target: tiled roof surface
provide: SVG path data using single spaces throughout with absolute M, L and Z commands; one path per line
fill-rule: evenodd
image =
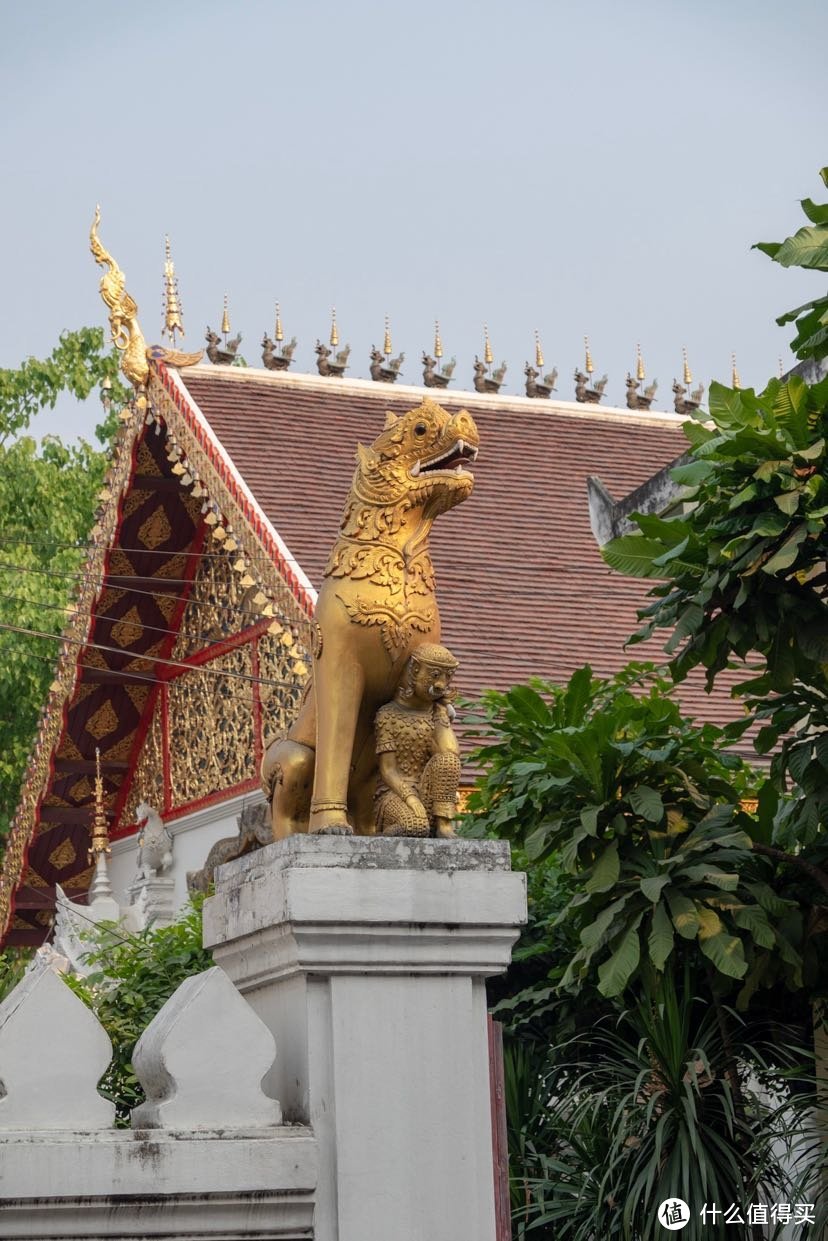
M 481 440 L 474 493 L 468 501 L 436 521 L 430 541 L 436 570 L 444 641 L 460 658 L 459 690 L 474 698 L 486 687 L 504 688 L 534 675 L 561 680 L 586 661 L 604 675 L 631 659 L 660 658 L 659 641 L 624 652 L 623 642 L 636 626 L 636 608 L 644 599 L 646 584 L 611 572 L 603 562 L 589 527 L 586 475 L 597 474 L 614 497 L 622 497 L 687 449 L 679 420 L 587 406 L 411 389 L 217 367 L 182 371 L 184 383 L 289 549 L 318 588 L 353 472 L 356 442 L 370 443 L 381 430 L 385 410 L 405 411 L 428 395 L 451 410 L 467 406 L 478 424 Z M 722 722 L 734 718 L 737 710 L 722 690 L 709 698 L 698 678 L 681 690 L 686 708 L 697 717 Z

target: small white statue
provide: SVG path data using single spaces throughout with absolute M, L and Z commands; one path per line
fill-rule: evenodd
M 172 864 L 172 837 L 158 812 L 146 803 L 141 802 L 136 809 L 136 820 L 140 828 L 140 833 L 138 838 L 137 879 L 153 879 L 158 873 L 168 870 Z

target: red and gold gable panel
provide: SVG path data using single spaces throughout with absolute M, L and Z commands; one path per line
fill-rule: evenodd
M 187 404 L 153 379 L 153 402 L 144 425 L 134 415 L 117 440 L 99 524 L 93 530 L 89 557 L 39 737 L 36 741 L 0 876 L 0 927 L 8 926 L 7 944 L 37 944 L 49 933 L 58 882 L 74 900 L 84 896 L 91 877 L 87 854 L 94 796 L 95 751 L 100 748 L 105 809 L 113 836 L 134 831 L 134 807 L 143 799 L 170 815 L 255 786 L 265 738 L 288 727 L 306 681 L 309 597 L 225 456 Z
M 122 503 L 116 540 L 106 556 L 91 619 L 88 645 L 67 655 L 79 663 L 74 692 L 67 704 L 64 729 L 52 761 L 51 776 L 40 807 L 36 831 L 28 847 L 22 885 L 15 899 L 15 920 L 7 943 L 39 942 L 54 902 L 54 884 L 59 883 L 71 896 L 81 896 L 89 882 L 87 850 L 94 795 L 95 750 L 100 748 L 106 810 L 111 823 L 144 716 L 157 689 L 157 658 L 168 656 L 175 638 L 175 625 L 195 566 L 202 522 L 198 501 L 182 489 L 165 455 L 165 436 L 150 431 L 140 435 L 134 448 L 132 481 Z
M 188 595 L 172 655 L 181 666 L 170 668 L 160 689 L 155 711 L 132 775 L 120 819 L 127 829 L 134 821 L 136 805 L 145 800 L 167 815 L 195 808 L 235 792 L 258 787 L 258 770 L 265 744 L 275 732 L 285 731 L 297 708 L 309 670 L 294 626 L 285 618 L 260 619 L 255 601 L 257 588 L 244 582 L 233 567 L 235 550 L 208 550 L 205 546 L 194 583 Z

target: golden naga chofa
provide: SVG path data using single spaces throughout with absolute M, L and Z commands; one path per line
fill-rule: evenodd
M 126 277 L 117 262 L 101 243 L 97 231 L 100 220 L 100 206 L 97 206 L 90 232 L 90 247 L 96 262 L 107 269 L 100 279 L 100 293 L 109 310 L 112 344 L 122 353 L 121 370 L 141 397 L 144 393 L 149 374 L 145 340 L 137 319 L 138 306 L 126 289 Z
M 275 742 L 265 754 L 262 770 L 264 789 L 272 801 L 273 832 L 277 839 L 299 831 L 371 834 L 375 829 L 374 800 L 378 763 L 373 726 L 378 709 L 393 700 L 412 651 L 424 644 L 439 644 L 440 624 L 429 545 L 430 530 L 435 518 L 469 497 L 475 480 L 466 465 L 477 456 L 479 436 L 473 419 L 465 409 L 453 415 L 428 400 L 400 417 L 389 412 L 383 432 L 368 449 L 358 446 L 357 467 L 318 599 L 314 624 L 315 644 L 312 683 L 301 710 L 286 738 Z
M 146 388 L 149 376 L 149 358 L 160 360 L 173 366 L 182 367 L 196 364 L 202 358 L 202 351 L 184 352 L 155 345 L 148 348 L 139 324 L 137 303 L 127 290 L 125 273 L 100 241 L 98 234 L 101 212 L 98 204 L 90 231 L 90 248 L 96 263 L 106 269 L 100 280 L 99 287 L 102 298 L 108 308 L 112 343 L 121 354 L 121 371 L 136 390 L 137 406 L 143 409 L 147 405 Z M 178 330 L 182 330 L 179 307 Z

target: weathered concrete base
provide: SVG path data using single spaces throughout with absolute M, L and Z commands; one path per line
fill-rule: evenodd
M 205 943 L 275 1036 L 278 1056 L 264 1089 L 282 1102 L 285 1117 L 311 1125 L 321 1148 L 314 1237 L 323 1241 L 495 1241 L 493 1167 L 484 979 L 505 970 L 526 909 L 525 877 L 510 871 L 508 845 L 497 842 L 295 836 L 232 862 L 217 871 L 215 896 L 205 904 Z
M 49 1135 L 9 1131 L 0 1135 L 0 1237 L 45 1241 L 137 1241 L 144 1238 L 174 1241 L 189 1237 L 230 1241 L 258 1238 L 295 1240 L 313 1238 L 312 1219 L 317 1167 L 316 1143 L 307 1129 L 298 1127 L 251 1132 L 115 1130 L 104 1133 L 66 1132 Z

